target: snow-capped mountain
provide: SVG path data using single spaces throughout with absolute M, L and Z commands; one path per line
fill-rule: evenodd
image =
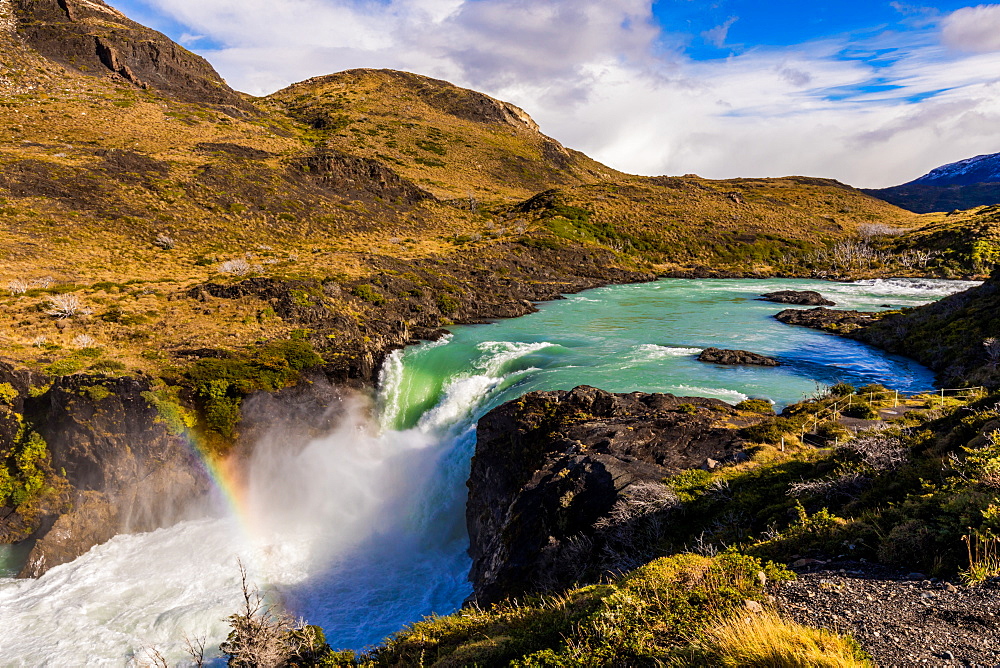
M 917 184 L 942 186 L 953 185 L 966 185 L 978 183 L 1000 182 L 1000 153 L 994 153 L 977 156 L 942 166 L 915 180 L 906 185 Z

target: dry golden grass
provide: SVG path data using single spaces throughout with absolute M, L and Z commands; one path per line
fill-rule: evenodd
M 706 644 L 721 666 L 767 668 L 867 668 L 875 665 L 870 661 L 860 657 L 856 645 L 848 639 L 824 629 L 816 629 L 783 619 L 772 611 L 757 614 L 739 615 L 706 631 Z
M 619 266 L 648 269 L 652 261 L 663 269 L 715 261 L 735 249 L 731 262 L 745 269 L 768 269 L 768 258 L 737 254 L 754 243 L 770 252 L 793 244 L 814 245 L 853 233 L 859 224 L 875 220 L 908 227 L 917 217 L 836 184 L 811 180 L 758 180 L 648 179 L 621 174 L 546 138 L 507 106 L 475 93 L 413 75 L 362 70 L 314 79 L 254 102 L 259 113 L 230 116 L 216 108 L 191 104 L 107 78 L 89 76 L 46 62 L 7 34 L 0 34 L 12 51 L 0 57 L 32 63 L 17 70 L 21 88 L 0 87 L 0 296 L 10 280 L 51 277 L 57 285 L 72 286 L 84 300 L 98 300 L 92 317 L 75 319 L 63 330 L 38 310 L 45 295 L 1 297 L 0 336 L 9 357 L 39 363 L 65 353 L 80 332 L 93 337 L 134 366 L 150 368 L 144 351 L 182 347 L 236 347 L 287 334 L 290 326 L 256 321 L 265 304 L 244 303 L 235 311 L 176 298 L 202 282 L 235 280 L 219 273 L 220 262 L 246 257 L 268 277 L 349 281 L 372 274 L 378 254 L 404 261 L 434 259 L 460 266 L 505 242 L 552 239 L 552 221 L 515 211 L 511 206 L 545 189 L 560 187 L 565 202 L 588 210 L 592 224 L 616 230 L 622 237 L 648 241 L 652 251 L 616 246 L 601 238 L 563 234 L 554 243 L 620 250 Z M 291 160 L 326 147 L 379 161 L 440 198 L 409 205 L 382 199 L 376 190 L 347 194 L 293 168 Z M 99 315 L 111 307 L 157 312 L 153 326 L 108 324 Z M 154 289 L 158 304 L 132 303 L 131 291 Z M 252 157 L 203 148 L 198 144 L 235 145 Z M 100 283 L 130 284 L 122 293 L 102 294 Z M 159 249 L 154 242 L 162 234 L 176 241 L 173 250 Z M 43 337 L 62 352 L 31 345 Z
M 487 97 L 424 77 L 382 70 L 353 70 L 297 83 L 266 98 L 263 104 L 274 110 L 286 110 L 299 119 L 322 119 L 327 128 L 312 133 L 318 143 L 353 154 L 380 160 L 441 199 L 465 199 L 470 195 L 485 202 L 519 201 L 551 186 L 572 186 L 618 178 L 624 175 L 575 151 L 569 151 L 525 124 L 477 121 L 443 110 L 455 105 L 490 105 Z

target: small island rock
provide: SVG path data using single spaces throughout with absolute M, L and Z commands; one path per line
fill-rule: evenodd
M 820 307 L 812 309 L 787 309 L 775 315 L 776 319 L 785 324 L 803 326 L 838 333 L 847 333 L 878 320 L 880 314 L 876 313 L 849 310 L 845 311 L 834 310 Z
M 783 290 L 763 294 L 758 299 L 764 301 L 789 304 L 816 306 L 834 306 L 836 303 L 825 298 L 819 293 L 815 291 L 801 291 Z
M 759 354 L 742 350 L 728 350 L 711 347 L 702 351 L 698 357 L 698 361 L 727 365 L 779 366 L 780 362 L 778 360 Z

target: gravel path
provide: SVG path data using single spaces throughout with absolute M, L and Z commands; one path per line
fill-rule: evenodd
M 925 579 L 919 574 L 901 574 L 873 564 L 854 562 L 819 562 L 800 568 L 798 580 L 780 585 L 775 593 L 779 607 L 786 615 L 804 624 L 850 633 L 875 659 L 879 666 L 910 666 L 914 665 L 1000 667 L 1000 583 L 971 587 Z

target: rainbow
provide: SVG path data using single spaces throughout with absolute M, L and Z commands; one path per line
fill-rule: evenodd
M 258 533 L 250 509 L 247 485 L 239 467 L 232 458 L 222 458 L 214 456 L 202 445 L 194 432 L 189 427 L 181 436 L 201 467 L 225 502 L 230 512 L 247 536 L 252 537 Z

